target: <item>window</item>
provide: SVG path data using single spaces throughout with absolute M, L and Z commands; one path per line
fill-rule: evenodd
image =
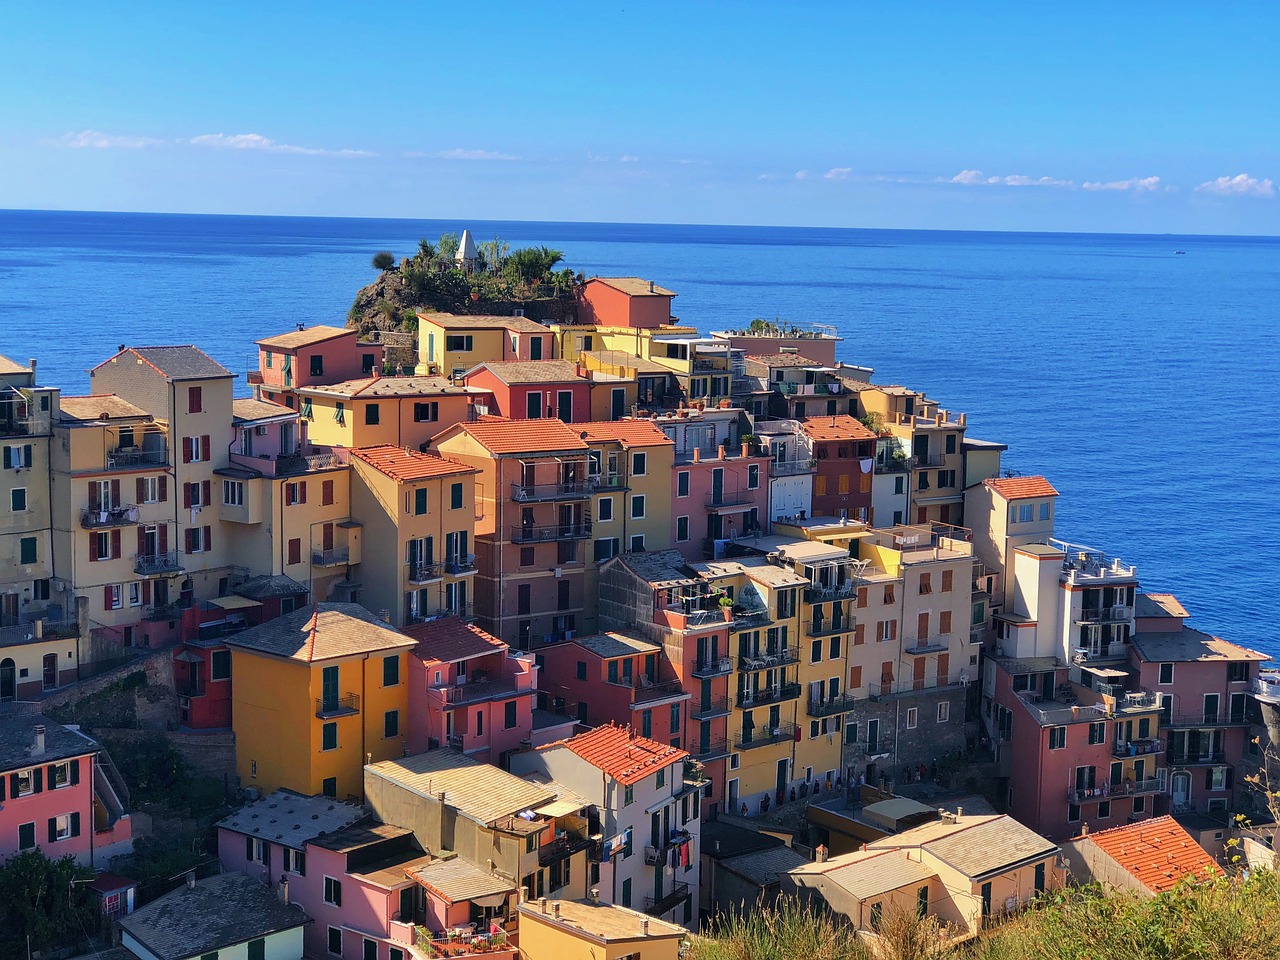
M 285 484 L 285 505 L 289 506 L 306 503 L 306 481 L 300 482 L 291 482 Z
M 324 370 L 323 355 L 316 354 L 309 357 L 309 366 L 310 376 L 315 377 L 319 377 L 324 375 Z
M 1111 816 L 1111 801 L 1099 801 L 1097 815 L 1099 819 L 1109 819 Z
M 622 887 L 621 902 L 624 907 L 630 908 L 632 904 L 632 882 L 631 878 L 627 878 L 622 881 Z
M 187 554 L 196 554 L 211 551 L 211 526 L 191 528 L 185 531 Z
M 956 485 L 956 470 L 938 470 L 937 485 L 940 488 L 954 488 Z
M 322 505 L 333 505 L 335 501 L 334 490 L 334 480 L 322 480 Z
M 747 481 L 747 485 L 748 489 L 758 489 L 760 484 L 760 468 L 758 464 L 748 464 Z
M 23 851 L 36 848 L 36 823 L 33 821 L 26 823 L 20 824 L 18 830 L 18 850 Z
M 336 423 L 341 426 L 345 426 L 345 407 L 343 401 L 336 401 L 333 418 Z
M 193 386 L 188 388 L 188 413 L 195 414 L 203 412 L 202 407 L 202 388 L 198 386 Z
M 906 729 L 916 729 L 918 721 L 918 709 L 915 707 L 909 707 L 906 712 Z
M 415 515 L 425 515 L 428 511 L 428 490 L 425 488 L 414 489 L 412 496 L 412 508 L 410 512 Z
M 636 534 L 631 536 L 629 548 L 631 552 L 644 552 L 645 546 L 644 534 Z
M 299 537 L 288 540 L 287 559 L 288 564 L 293 565 L 301 563 L 301 541 Z
M 607 560 L 617 555 L 619 551 L 619 542 L 618 538 L 603 538 L 594 541 L 593 554 L 594 560 L 599 563 Z
M 389 960 L 405 960 L 405 954 L 402 948 L 392 946 L 394 947 L 389 947 Z
M 945 437 L 945 453 L 949 455 L 956 453 L 957 445 L 957 434 L 947 434 Z
M 681 705 L 677 703 L 670 705 L 670 729 L 671 733 L 675 734 L 680 732 L 681 722 Z
M 49 788 L 56 789 L 70 785 L 78 781 L 78 776 L 73 779 L 72 772 L 72 764 L 68 761 L 48 766 Z
M 632 476 L 643 476 L 647 474 L 647 454 L 642 452 L 634 452 L 632 455 L 632 468 L 631 472 Z
M 920 577 L 918 589 L 919 595 L 928 595 L 932 593 L 931 577 L 931 573 L 922 573 Z
M 256 837 L 246 837 L 246 860 L 251 863 L 266 865 L 270 865 L 270 847 L 268 842 Z
M 686 542 L 690 539 L 689 524 L 689 516 L 681 516 L 676 518 L 676 536 L 675 538 L 677 542 Z
M 1106 725 L 1105 721 L 1090 722 L 1089 728 L 1088 743 L 1091 745 L 1105 743 L 1106 735 Z
M 642 519 L 645 515 L 645 503 L 646 499 L 645 495 L 633 495 L 631 498 L 631 519 Z
M 929 896 L 929 889 L 928 885 L 924 885 L 918 888 L 917 895 L 917 913 L 920 918 L 924 918 L 928 914 Z
M 182 442 L 183 446 L 183 462 L 187 463 L 208 461 L 210 452 L 210 439 L 208 435 L 197 437 L 184 437 Z
M 26 488 L 16 487 L 11 490 L 11 511 L 17 513 L 27 511 L 27 497 Z
M 828 657 L 831 659 L 839 659 L 841 655 L 842 644 L 840 635 L 830 638 L 828 646 Z
M 233 506 L 244 506 L 244 484 L 242 481 L 230 480 L 223 480 L 223 501 L 224 505 Z
M 162 477 L 147 477 L 138 479 L 138 498 L 141 503 L 152 503 L 161 502 L 164 498 L 163 494 Z
M 946 701 L 942 701 L 937 704 L 937 710 L 936 723 L 945 723 L 949 721 L 949 713 L 950 703 Z
M 333 905 L 338 906 L 342 906 L 342 886 L 341 881 L 331 877 L 326 876 L 324 879 L 324 902 Z
M 1049 749 L 1053 750 L 1065 748 L 1067 728 L 1063 725 L 1049 728 Z
M 1229 683 L 1247 682 L 1248 678 L 1248 663 L 1244 661 L 1228 663 L 1228 674 L 1227 679 Z
M 333 927 L 328 928 L 327 946 L 328 952 L 333 955 L 341 956 L 343 951 L 342 940 L 342 932 L 341 928 Z
M 50 844 L 80 835 L 79 825 L 80 813 L 61 815 L 48 819 L 48 837 Z
M 439 420 L 438 401 L 432 401 L 430 402 L 414 402 L 413 412 L 414 422 L 435 422 Z
M 391 687 L 398 686 L 400 682 L 400 659 L 399 654 L 384 655 L 383 662 L 383 678 L 382 683 L 384 687 Z
M 322 780 L 322 795 L 331 798 L 336 798 L 337 792 L 337 782 L 335 777 L 329 777 Z
M 273 354 L 269 351 L 263 351 L 264 363 L 265 368 L 269 369 L 273 368 L 274 362 Z
M 384 715 L 384 738 L 389 739 L 399 736 L 399 710 L 389 710 Z
M 623 807 L 628 806 L 634 802 L 634 791 L 632 785 L 626 785 L 624 789 Z
M 123 593 L 121 584 L 113 584 L 104 586 L 104 609 L 115 610 L 123 608 Z
M 1170 662 L 1163 662 L 1159 664 L 1159 670 L 1158 685 L 1171 685 L 1174 680 L 1174 663 Z
M 322 750 L 327 751 L 336 749 L 338 745 L 338 734 L 336 722 L 326 722 L 322 728 Z
M 690 490 L 690 473 L 687 471 L 681 471 L 677 473 L 677 497 L 685 497 L 689 496 Z
M 542 417 L 542 407 L 541 394 L 537 392 L 529 392 L 526 396 L 526 417 L 529 419 L 538 419 Z
M 33 537 L 22 537 L 19 542 L 20 550 L 20 563 L 25 565 L 29 564 L 33 564 L 37 562 L 38 549 L 37 538 Z
M 380 405 L 377 403 L 365 403 L 365 421 L 366 425 L 380 425 Z
M 473 348 L 473 335 L 446 335 L 445 340 L 445 349 L 449 351 L 471 352 Z
M 598 501 L 597 516 L 597 522 L 609 522 L 613 520 L 613 497 L 603 497 Z
M 504 729 L 512 729 L 516 727 L 518 720 L 518 704 L 513 700 L 504 704 Z
M 886 605 L 890 605 L 895 603 L 895 587 L 893 583 L 889 583 L 884 585 L 883 598 L 883 603 Z
M 665 786 L 665 780 L 666 772 L 665 768 L 662 768 L 657 771 L 656 778 L 656 787 L 661 788 Z
M 869 915 L 869 925 L 873 931 L 878 932 L 881 928 L 883 916 L 883 903 L 878 901 L 870 904 Z
M 378 942 L 372 939 L 367 937 L 362 941 L 362 956 L 361 960 L 378 960 Z
M 460 482 L 451 483 L 450 494 L 450 508 L 455 510 L 463 508 L 464 492 L 464 484 Z
M 817 663 L 821 661 L 823 652 L 823 645 L 821 640 L 813 640 L 811 643 L 811 663 Z

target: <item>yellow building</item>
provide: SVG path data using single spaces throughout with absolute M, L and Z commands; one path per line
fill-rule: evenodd
M 408 710 L 407 651 L 416 644 L 357 604 L 321 603 L 283 616 L 226 639 L 232 650 L 232 723 L 237 745 L 237 771 L 242 783 L 267 793 L 282 787 L 307 795 L 321 794 L 338 798 L 363 797 L 363 768 L 368 756 L 377 761 L 403 756 Z
M 447 378 L 435 376 L 375 377 L 300 388 L 297 392 L 300 399 L 299 413 L 312 443 L 330 447 L 361 447 L 388 444 L 419 449 L 437 434 L 451 426 L 489 412 L 493 402 L 492 394 L 486 390 L 454 383 Z
M 684 928 L 624 907 L 587 900 L 541 900 L 523 903 L 518 907 L 519 919 L 520 953 L 523 960 L 576 960 L 581 957 L 596 960 L 678 960 L 681 946 L 688 931 Z
M 420 376 L 439 376 L 460 380 L 462 374 L 481 363 L 509 360 L 533 360 L 552 359 L 555 355 L 555 336 L 548 327 L 521 316 L 458 315 L 424 311 L 418 313 L 418 334 L 419 360 L 414 372 Z
M 633 403 L 636 410 L 651 407 L 662 408 L 672 405 L 679 400 L 673 372 L 663 365 L 620 351 L 586 349 L 578 353 L 575 357 L 592 379 L 592 420 L 619 419 L 621 407 L 627 415 L 633 413 Z
M 478 469 L 456 461 L 385 444 L 351 451 L 352 510 L 377 548 L 367 551 L 363 564 L 362 603 L 371 609 L 386 611 L 392 623 L 399 626 L 444 615 L 470 616 L 475 575 L 474 538 L 477 504 L 475 486 Z

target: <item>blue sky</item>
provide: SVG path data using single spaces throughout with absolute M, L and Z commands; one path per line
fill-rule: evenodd
M 1280 234 L 1279 27 L 1270 4 L 1137 3 L 1079 4 L 698 3 L 327 3 L 122 4 L 5 5 L 0 52 L 0 207 L 403 217 L 778 224 L 923 228 Z

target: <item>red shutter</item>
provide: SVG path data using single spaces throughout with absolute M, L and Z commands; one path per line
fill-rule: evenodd
M 193 553 L 193 536 L 194 531 L 191 529 L 184 530 L 184 552 L 189 555 Z
M 94 533 L 88 533 L 89 556 L 90 562 L 95 562 L 99 560 L 97 553 L 97 535 Z
M 204 534 L 204 550 L 207 551 L 211 550 L 211 526 L 206 526 L 203 528 Z
M 332 505 L 334 502 L 334 481 L 330 480 L 326 480 L 322 482 L 322 505 Z
M 161 475 L 159 478 L 159 494 L 158 498 L 160 502 L 167 502 L 167 476 Z
M 186 464 L 191 462 L 192 438 L 183 437 L 182 440 L 182 462 Z
M 111 531 L 110 544 L 110 553 L 111 559 L 119 559 L 122 554 L 122 543 L 121 530 L 117 528 Z
M 191 484 L 183 484 L 183 504 L 184 508 L 189 509 L 191 506 Z
M 112 604 L 113 598 L 111 585 L 104 586 L 104 610 L 108 610 L 112 609 Z
M 210 435 L 204 435 L 200 438 L 202 454 L 202 459 L 208 462 L 211 458 Z
M 896 641 L 898 632 L 897 629 L 897 620 L 890 620 L 890 641 Z
M 135 484 L 135 501 L 139 504 L 143 503 L 145 499 L 145 480 L 141 477 L 137 477 Z
M 949 653 L 944 653 L 939 655 L 937 663 L 937 677 L 940 684 L 945 683 L 949 673 Z
M 150 580 L 142 580 L 142 601 L 145 606 L 149 606 L 151 603 L 152 592 Z
M 205 480 L 202 484 L 202 505 L 206 507 L 210 506 L 212 504 L 211 493 L 211 481 Z
M 101 508 L 98 484 L 94 481 L 88 482 L 88 495 L 87 502 L 90 508 L 96 510 Z
M 851 668 L 849 682 L 850 692 L 856 692 L 860 690 L 862 685 L 862 666 L 858 665 Z
M 307 485 L 306 481 L 299 482 L 299 503 L 304 504 L 307 502 Z
M 168 529 L 167 525 L 161 524 L 158 529 L 158 553 L 162 555 L 167 554 L 168 550 Z
M 141 526 L 136 528 L 137 542 L 137 555 L 146 555 L 146 541 L 145 528 Z
M 119 478 L 110 480 L 110 490 L 112 506 L 117 507 L 121 506 L 121 486 Z

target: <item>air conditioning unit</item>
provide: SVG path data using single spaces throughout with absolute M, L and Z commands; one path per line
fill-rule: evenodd
M 266 436 L 268 432 L 268 428 L 264 425 L 257 425 L 254 430 L 255 435 L 260 436 Z
M 554 570 L 554 576 L 558 579 L 563 577 L 563 571 L 561 567 L 556 567 Z

